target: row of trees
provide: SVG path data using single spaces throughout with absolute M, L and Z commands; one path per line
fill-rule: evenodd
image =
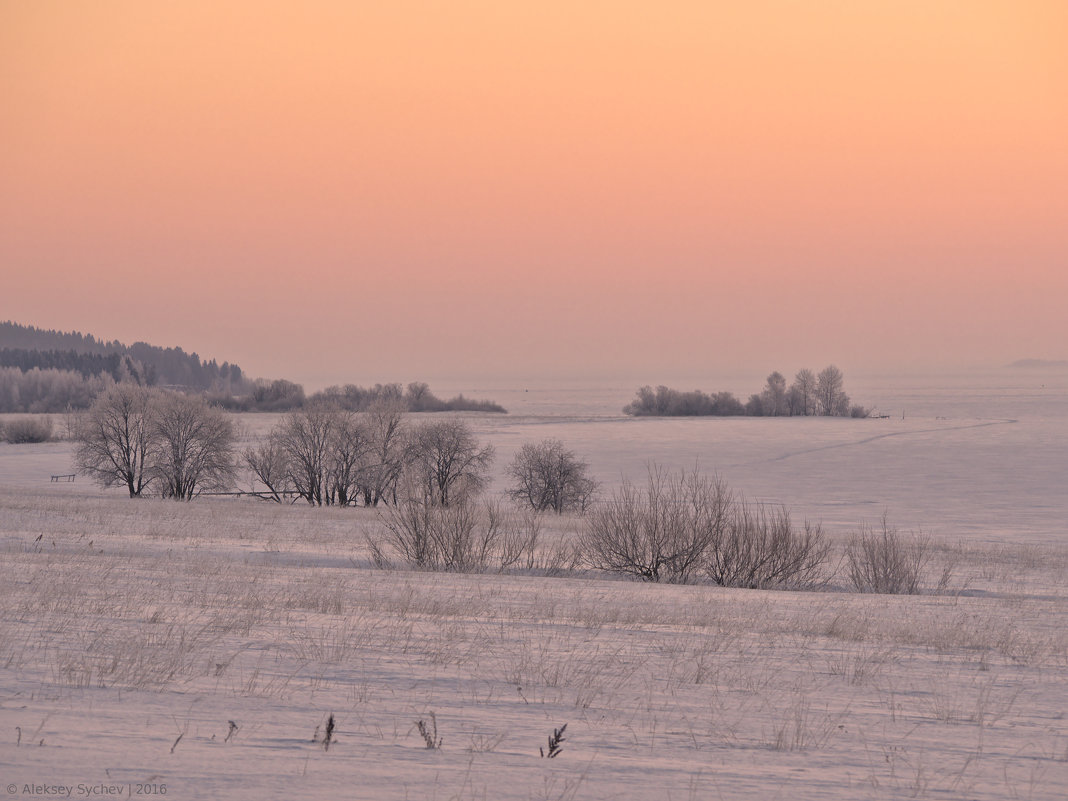
M 447 419 L 408 424 L 403 407 L 395 402 L 378 402 L 362 414 L 324 405 L 285 416 L 263 442 L 246 450 L 243 462 L 275 501 L 292 494 L 314 505 L 376 505 L 414 501 L 425 505 L 447 507 L 478 494 L 488 485 L 489 471 L 495 456 L 492 446 L 481 444 L 464 420 Z M 506 471 L 513 481 L 506 493 L 520 505 L 536 511 L 586 511 L 599 486 L 589 475 L 589 466 L 558 440 L 550 439 L 522 445 Z
M 329 387 L 312 395 L 310 399 L 311 403 L 327 403 L 339 408 L 357 412 L 366 411 L 375 405 L 387 402 L 400 404 L 408 412 L 450 412 L 473 411 L 503 413 L 507 411 L 501 406 L 491 401 L 465 398 L 462 394 L 448 400 L 443 400 L 436 396 L 426 382 L 411 382 L 405 388 L 399 383 L 376 384 L 367 388 L 351 384 Z
M 486 487 L 495 450 L 480 443 L 465 421 L 452 418 L 410 424 L 402 399 L 378 399 L 367 411 L 358 413 L 322 403 L 284 416 L 263 441 L 244 450 L 239 460 L 264 487 L 263 494 L 278 501 L 294 496 L 312 505 L 369 506 L 411 500 L 442 508 L 479 493 Z M 223 491 L 233 486 L 237 475 L 234 426 L 228 415 L 197 397 L 121 383 L 108 389 L 74 424 L 74 467 L 105 486 L 124 486 L 136 498 L 152 488 L 167 497 L 188 499 L 203 491 Z M 508 470 L 516 482 L 508 494 L 535 511 L 585 510 L 597 488 L 586 465 L 556 439 L 522 446 Z
M 870 411 L 860 406 L 851 406 L 850 397 L 844 392 L 844 376 L 839 368 L 831 364 L 817 374 L 806 368 L 799 371 L 788 389 L 785 377 L 777 371 L 770 374 L 762 391 L 751 396 L 746 405 L 746 413 L 755 416 L 809 416 L 813 415 L 867 417 Z
M 457 412 L 468 411 L 505 413 L 506 409 L 493 401 L 468 399 L 461 394 L 449 400 L 443 400 L 436 396 L 425 382 L 413 382 L 404 387 L 399 383 L 377 384 L 368 388 L 356 385 L 332 386 L 307 396 L 301 385 L 282 379 L 270 380 L 256 379 L 247 395 L 231 396 L 224 393 L 211 393 L 208 397 L 212 404 L 233 411 L 264 411 L 283 412 L 327 406 L 353 412 L 365 412 L 382 403 L 397 404 L 407 412 Z
M 108 372 L 87 378 L 77 372 L 69 370 L 35 368 L 25 371 L 16 366 L 0 367 L 0 413 L 51 413 L 88 408 L 97 396 L 115 383 Z
M 293 494 L 313 505 L 375 505 L 398 502 L 401 496 L 414 496 L 434 505 L 448 506 L 455 498 L 479 492 L 486 484 L 494 453 L 492 446 L 481 446 L 465 422 L 449 419 L 408 426 L 402 404 L 383 400 L 362 413 L 320 404 L 286 415 L 260 444 L 246 450 L 243 461 L 276 501 Z
M 799 371 L 788 388 L 785 377 L 777 371 L 769 375 L 764 390 L 751 396 L 744 405 L 730 391 L 708 394 L 699 390 L 681 391 L 662 386 L 655 388 L 646 386 L 639 388 L 635 400 L 623 408 L 625 414 L 637 416 L 726 416 L 739 415 L 762 416 L 808 416 L 813 415 L 867 417 L 870 411 L 860 406 L 851 406 L 849 397 L 844 391 L 844 376 L 838 368 L 831 364 L 818 374 L 806 368 Z
M 623 413 L 634 416 L 724 416 L 745 415 L 745 407 L 731 392 L 723 392 L 708 394 L 699 390 L 687 391 L 676 390 L 663 385 L 658 386 L 655 390 L 649 385 L 641 387 L 637 392 L 635 400 L 623 408 Z

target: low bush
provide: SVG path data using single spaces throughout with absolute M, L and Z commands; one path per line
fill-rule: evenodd
M 786 508 L 749 504 L 743 500 L 735 503 L 725 536 L 715 542 L 708 555 L 706 573 L 714 583 L 729 587 L 811 589 L 822 584 L 825 578 L 823 568 L 831 548 L 820 526 L 806 523 L 796 529 Z
M 846 556 L 850 580 L 857 591 L 871 593 L 898 594 L 917 594 L 920 590 L 920 584 L 924 568 L 931 557 L 931 546 L 929 538 L 923 535 L 902 535 L 897 529 L 890 526 L 884 514 L 878 530 L 868 527 L 853 535 L 847 545 Z
M 674 474 L 652 465 L 645 489 L 627 483 L 590 513 L 582 543 L 585 560 L 595 568 L 656 582 L 685 583 L 704 578 L 722 586 L 758 588 L 773 587 L 809 588 L 821 583 L 830 548 L 819 526 L 794 527 L 787 510 L 750 504 L 734 497 L 721 479 L 705 476 L 698 470 Z
M 458 572 L 515 571 L 557 575 L 575 570 L 581 562 L 581 554 L 576 544 L 567 537 L 543 533 L 541 516 L 531 511 L 517 513 L 495 499 L 479 500 L 466 496 L 446 507 L 412 498 L 381 508 L 379 518 L 383 528 L 364 535 L 374 563 L 381 569 L 393 569 L 396 560 L 409 567 L 425 570 Z
M 18 418 L 10 421 L 0 428 L 4 441 L 13 444 L 26 444 L 41 443 L 51 441 L 53 437 L 53 422 L 51 417 L 50 416 L 34 417 Z
M 706 476 L 696 469 L 689 473 L 672 473 L 654 464 L 649 469 L 647 483 L 642 489 L 627 481 L 603 503 L 597 505 L 590 515 L 582 541 L 583 551 L 589 564 L 595 568 L 655 582 L 686 583 L 695 579 L 705 565 L 707 556 L 714 543 L 722 538 L 727 528 L 731 501 L 730 492 L 719 478 Z
M 447 506 L 436 505 L 420 499 L 409 499 L 387 508 L 381 517 L 387 533 L 386 543 L 395 555 L 412 567 L 429 570 L 475 572 L 485 570 L 506 539 L 504 520 L 498 507 L 493 504 L 480 505 L 464 496 Z M 381 544 L 369 538 L 368 542 L 376 562 L 383 565 L 389 562 Z

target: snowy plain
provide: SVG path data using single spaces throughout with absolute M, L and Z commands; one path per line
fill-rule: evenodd
M 84 483 L 51 484 L 49 474 L 69 471 L 69 445 L 0 446 L 0 792 L 11 796 L 109 797 L 395 799 L 1065 798 L 1068 786 L 1068 378 L 1011 373 L 946 381 L 879 383 L 850 388 L 856 399 L 892 414 L 883 420 L 718 419 L 633 421 L 619 414 L 633 387 L 493 388 L 471 393 L 501 401 L 511 414 L 466 418 L 498 450 L 494 492 L 504 487 L 503 468 L 521 443 L 553 435 L 584 457 L 609 491 L 623 477 L 640 478 L 648 461 L 717 471 L 733 488 L 753 499 L 784 503 L 796 517 L 821 522 L 836 542 L 887 512 L 892 524 L 929 533 L 935 548 L 928 588 L 943 565 L 954 566 L 948 592 L 908 596 L 857 595 L 840 576 L 825 591 L 800 593 L 641 584 L 590 573 L 457 575 L 374 569 L 364 540 L 381 527 L 374 510 L 313 509 L 245 500 L 135 501 Z M 545 520 L 547 550 L 573 541 L 583 520 L 567 516 Z M 567 723 L 563 752 L 553 760 L 538 755 L 552 733 Z M 269 415 L 245 419 L 251 437 L 270 428 Z M 441 748 L 426 748 L 419 721 L 440 737 Z M 328 750 L 321 740 L 331 713 L 337 724 Z

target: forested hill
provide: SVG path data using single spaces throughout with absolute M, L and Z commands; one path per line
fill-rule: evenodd
M 248 390 L 246 379 L 240 367 L 226 362 L 204 361 L 195 353 L 187 353 L 180 348 L 163 348 L 138 341 L 130 346 L 117 341 L 104 341 L 82 333 L 45 330 L 6 321 L 0 324 L 0 368 L 17 368 L 24 373 L 34 370 L 56 370 L 76 373 L 85 379 L 109 375 L 113 381 L 128 380 L 148 385 L 172 386 L 197 391 L 214 391 L 237 394 Z
M 40 329 L 32 326 L 25 326 L 10 321 L 0 322 L 0 347 L 7 349 L 16 349 L 46 351 L 73 351 L 79 353 L 106 354 L 111 353 L 123 353 L 127 347 L 118 341 L 107 342 L 97 339 L 91 335 L 84 335 L 79 332 L 64 332 Z

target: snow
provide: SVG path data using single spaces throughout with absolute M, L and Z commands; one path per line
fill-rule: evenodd
M 1066 415 L 1046 395 L 1015 410 L 1000 389 L 989 410 L 972 401 L 969 416 L 857 421 L 777 420 L 627 420 L 610 409 L 579 414 L 544 408 L 468 418 L 498 449 L 498 471 L 522 441 L 557 435 L 586 458 L 602 481 L 641 475 L 647 460 L 717 469 L 739 492 L 787 503 L 796 515 L 822 520 L 839 543 L 861 521 L 874 522 L 886 508 L 893 522 L 931 533 L 938 564 L 956 564 L 948 593 L 903 597 L 856 595 L 837 580 L 824 592 L 796 593 L 642 584 L 601 576 L 465 575 L 373 570 L 363 538 L 380 524 L 371 510 L 313 509 L 243 500 L 135 501 L 84 483 L 50 484 L 48 474 L 69 471 L 69 445 L 0 446 L 0 794 L 57 798 L 60 785 L 76 797 L 148 795 L 180 799 L 700 799 L 1068 798 L 1068 503 L 1064 496 Z M 538 755 L 553 731 L 567 723 L 563 752 L 551 761 Z M 547 520 L 552 536 L 572 537 L 580 519 Z M 435 721 L 442 747 L 429 750 L 416 725 Z M 321 739 L 331 713 L 337 726 L 329 749 Z

